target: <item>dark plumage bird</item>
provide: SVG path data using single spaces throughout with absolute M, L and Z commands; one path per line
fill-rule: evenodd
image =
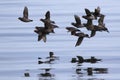
M 45 15 L 45 19 L 40 19 L 40 22 L 41 20 L 44 24 L 44 26 L 47 32 L 51 33 L 55 33 L 54 30 L 54 28 L 60 28 L 58 26 L 54 24 L 55 22 L 50 19 L 50 11 L 47 11 Z
M 56 23 L 50 19 L 50 11 L 47 11 L 45 15 L 45 19 L 41 19 L 39 20 L 45 23 L 47 22 L 48 23 Z
M 23 17 L 19 17 L 18 19 L 24 22 L 32 22 L 34 20 L 29 19 L 28 15 L 29 17 L 28 13 L 28 9 L 25 5 L 23 13 Z
M 74 16 L 76 23 L 74 23 L 72 22 L 71 24 L 76 27 L 79 28 L 85 27 L 84 26 L 81 22 L 81 20 L 79 16 L 78 15 L 74 15 Z
M 95 12 L 90 12 L 93 14 L 96 20 L 98 16 L 99 18 L 102 14 L 100 12 L 100 7 L 99 6 L 93 11 Z
M 79 37 L 76 43 L 75 47 L 80 45 L 84 38 L 85 37 L 89 38 L 89 35 L 87 34 L 85 34 L 82 32 L 78 33 L 74 33 L 76 34 L 74 35 Z
M 69 31 L 67 32 L 71 32 L 71 35 L 75 35 L 76 32 L 81 30 L 78 29 L 73 27 L 67 27 L 65 28 Z
M 35 27 L 35 28 L 34 32 L 38 34 L 38 40 L 39 42 L 42 38 L 45 43 L 46 41 L 46 35 L 49 34 L 45 29 L 44 27 Z
M 56 28 L 60 28 L 58 26 L 54 24 L 55 22 L 50 20 L 50 11 L 47 11 L 45 15 L 45 19 L 40 19 L 40 22 L 41 20 L 44 24 L 44 27 L 35 27 L 37 28 L 33 31 L 38 34 L 38 40 L 39 42 L 42 38 L 45 43 L 46 41 L 46 35 L 48 35 L 50 33 L 55 33 L 54 30 Z
M 54 30 L 56 28 L 60 28 L 56 25 L 48 22 L 46 22 L 45 21 L 44 26 L 47 32 L 51 33 L 55 33 Z
M 88 18 L 87 23 L 83 23 L 83 24 L 86 28 L 88 30 L 92 31 L 94 29 L 93 20 L 91 19 L 89 19 Z
M 94 20 L 92 19 L 96 19 L 95 18 L 91 13 L 89 9 L 85 8 L 86 15 L 81 17 L 83 17 L 83 18 L 88 20 L 90 19 Z
M 91 37 L 95 36 L 97 30 L 98 31 L 105 31 L 109 32 L 107 28 L 105 26 L 99 25 L 94 25 L 94 28 L 91 32 L 90 38 Z
M 105 15 L 101 15 L 98 21 L 98 26 L 101 27 L 103 31 L 105 31 L 109 32 L 109 31 L 105 26 L 104 19 Z
M 99 19 L 98 18 L 98 23 L 99 25 L 103 25 L 104 23 L 104 19 L 105 15 L 101 15 Z
M 109 32 L 109 31 L 105 26 L 104 19 L 104 15 L 101 15 L 99 19 L 98 20 L 98 25 L 94 25 L 94 28 L 91 32 L 91 36 L 90 37 L 96 36 L 95 35 L 97 30 L 98 31 L 105 31 Z

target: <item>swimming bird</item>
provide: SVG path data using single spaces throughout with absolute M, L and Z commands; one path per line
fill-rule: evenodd
M 79 37 L 76 43 L 75 47 L 80 45 L 84 38 L 84 37 L 89 38 L 90 38 L 89 35 L 82 32 L 78 33 L 74 33 L 76 34 L 74 35 Z
M 44 23 L 48 22 L 49 23 L 56 23 L 50 19 L 50 11 L 47 11 L 45 15 L 45 19 L 40 19 L 40 21 L 42 21 Z
M 78 29 L 73 27 L 67 27 L 65 28 L 69 31 L 67 32 L 71 32 L 71 35 L 75 35 L 76 32 L 81 30 Z
M 90 19 L 94 20 L 92 19 L 96 19 L 95 18 L 91 13 L 89 9 L 85 8 L 86 15 L 82 16 L 83 18 L 88 20 Z
M 29 17 L 28 13 L 28 9 L 25 5 L 23 13 L 23 17 L 19 17 L 18 19 L 24 22 L 32 22 L 34 20 L 29 19 L 28 15 Z
M 85 27 L 84 26 L 81 22 L 81 20 L 79 16 L 78 15 L 74 15 L 74 16 L 76 23 L 72 22 L 71 24 L 76 27 L 79 28 Z

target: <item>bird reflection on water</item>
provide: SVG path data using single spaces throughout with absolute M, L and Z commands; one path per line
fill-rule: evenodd
M 53 68 L 43 68 L 39 70 L 45 70 L 45 72 L 43 73 L 38 74 L 39 80 L 55 80 L 54 77 L 55 75 L 49 71 Z

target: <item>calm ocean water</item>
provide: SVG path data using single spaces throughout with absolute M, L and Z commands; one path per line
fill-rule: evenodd
M 120 38 L 120 26 L 119 28 L 120 22 L 120 4 L 119 6 L 120 1 L 118 0 L 90 0 L 59 0 L 61 1 L 55 0 L 16 0 L 1 0 L 0 5 L 0 20 L 1 18 L 0 25 L 0 80 L 43 80 L 37 75 L 43 71 L 39 70 L 42 68 L 54 68 L 50 71 L 55 75 L 53 78 L 55 80 L 120 80 L 120 42 L 119 44 Z M 64 27 L 71 26 L 71 22 L 74 22 L 74 14 L 76 14 L 80 16 L 80 17 L 85 14 L 84 8 L 88 8 L 92 11 L 99 5 L 101 9 L 101 13 L 105 14 L 105 23 L 110 32 L 111 33 L 103 32 L 97 32 L 96 36 L 92 38 L 89 39 L 85 38 L 81 45 L 77 47 L 74 47 L 75 43 L 76 43 L 77 37 L 70 36 L 70 33 L 67 33 L 67 31 Z M 83 64 L 82 69 L 86 69 L 88 67 L 108 68 L 108 73 L 106 74 L 95 74 L 92 76 L 87 76 L 87 73 L 83 70 L 84 76 L 78 76 L 75 72 L 76 64 L 74 64 L 70 63 L 72 57 L 76 57 L 78 55 L 82 56 L 85 58 L 89 58 L 92 56 L 102 59 L 102 62 L 97 63 L 95 64 L 91 64 L 87 63 Z M 49 10 L 51 13 L 51 19 L 55 21 L 56 23 L 60 28 L 56 29 L 55 30 L 55 34 L 51 34 L 47 36 L 47 42 L 45 43 L 42 41 L 38 42 L 37 39 L 37 34 L 34 33 L 35 26 L 43 26 L 43 23 L 39 21 L 40 18 L 44 18 L 44 14 Z M 55 55 L 60 57 L 60 60 L 57 61 L 53 64 L 43 64 L 39 65 L 38 62 L 38 57 L 46 58 L 51 50 L 52 51 L 56 54 Z M 22 16 L 22 12 L 24 8 L 24 6 L 27 6 L 29 10 L 29 17 L 35 21 L 28 23 L 26 23 L 22 22 L 17 19 L 18 17 Z M 26 69 L 29 69 L 30 77 L 24 77 L 24 73 Z M 89 33 L 91 33 L 85 29 L 83 29 L 84 32 Z M 86 22 L 83 18 L 81 22 Z

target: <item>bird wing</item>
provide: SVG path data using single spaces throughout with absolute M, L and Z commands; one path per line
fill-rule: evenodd
M 81 21 L 79 16 L 78 15 L 74 15 L 76 23 L 79 24 L 81 24 Z
M 45 15 L 45 19 L 50 19 L 50 11 L 47 11 Z
M 42 38 L 42 35 L 38 35 L 38 40 L 39 42 Z
M 97 31 L 93 30 L 91 32 L 90 38 L 91 37 L 95 36 L 96 32 Z
M 98 11 L 96 12 L 100 13 L 100 7 L 98 6 L 95 11 Z
M 104 15 L 100 15 L 102 16 L 98 19 L 98 23 L 100 24 L 104 24 Z
M 86 11 L 87 16 L 91 16 L 91 11 L 90 13 L 89 9 L 85 8 L 85 13 Z
M 23 17 L 27 18 L 28 20 L 28 9 L 25 5 L 23 13 Z
M 46 41 L 46 35 L 43 35 L 42 38 L 45 43 Z
M 82 43 L 83 39 L 83 37 L 79 37 L 76 43 L 75 47 L 80 45 Z

